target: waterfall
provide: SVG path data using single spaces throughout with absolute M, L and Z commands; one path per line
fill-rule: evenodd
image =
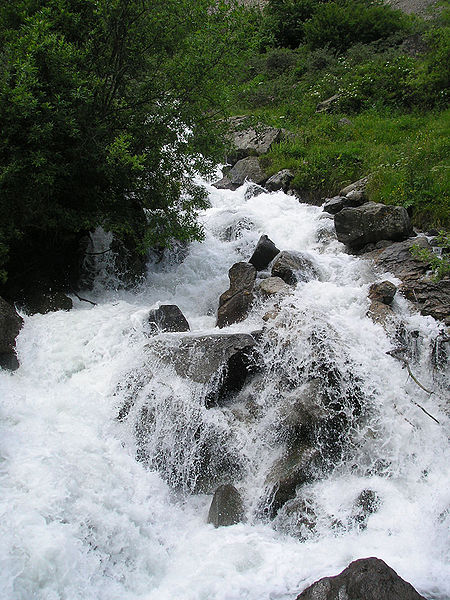
M 74 310 L 27 317 L 16 344 L 21 367 L 13 374 L 0 371 L 0 464 L 2 485 L 0 531 L 0 598 L 23 600 L 291 600 L 317 578 L 338 573 L 353 559 L 369 556 L 381 557 L 428 599 L 443 600 L 450 596 L 449 540 L 450 508 L 448 426 L 448 363 L 444 351 L 435 356 L 442 324 L 418 314 L 407 300 L 396 294 L 393 320 L 384 328 L 367 317 L 369 287 L 375 280 L 399 283 L 391 274 L 376 272 L 370 260 L 349 255 L 335 237 L 333 223 L 321 210 L 280 192 L 251 196 L 248 184 L 231 193 L 208 185 L 211 205 L 201 216 L 206 241 L 174 248 L 149 259 L 145 280 L 132 289 L 120 289 L 113 283 L 108 254 L 90 262 L 91 273 L 98 273 L 94 285 L 84 294 L 96 302 L 95 306 L 74 299 Z M 298 284 L 286 295 L 255 302 L 247 319 L 219 331 L 215 326 L 219 295 L 228 288 L 228 270 L 235 262 L 248 261 L 261 234 L 267 234 L 279 249 L 301 251 L 313 262 L 318 277 Z M 190 338 L 218 334 L 253 334 L 252 368 L 245 381 L 220 399 L 216 393 L 221 374 L 210 382 L 184 377 L 171 359 Z M 244 522 L 216 529 L 206 521 L 213 491 L 220 483 L 233 483 L 244 501 Z M 148 327 L 148 311 L 163 304 L 177 304 L 190 323 L 190 332 L 153 334 Z M 279 471 L 308 460 L 307 478 L 299 485 L 279 486 Z M 412 373 L 431 395 L 418 386 L 400 361 L 387 353 L 403 345 Z M 110 239 L 97 232 L 92 250 L 106 251 Z M 297 410 L 313 420 L 311 427 L 298 426 Z M 440 422 L 429 419 L 417 402 Z

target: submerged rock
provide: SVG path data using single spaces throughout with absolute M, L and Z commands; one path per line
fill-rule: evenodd
M 282 251 L 275 260 L 272 266 L 272 276 L 280 278 L 288 284 L 293 285 L 301 281 L 306 282 L 318 277 L 317 272 L 311 260 L 301 253 L 292 251 Z
M 0 367 L 10 370 L 16 370 L 19 366 L 15 351 L 15 346 L 16 338 L 23 325 L 23 319 L 19 316 L 14 307 L 0 297 Z
M 359 495 L 355 502 L 351 516 L 351 520 L 357 524 L 362 530 L 366 527 L 369 516 L 377 511 L 381 503 L 379 496 L 375 491 L 368 489 L 364 489 Z
M 255 249 L 249 261 L 249 263 L 255 267 L 258 272 L 267 268 L 272 260 L 281 252 L 275 245 L 272 240 L 269 239 L 267 235 L 262 235 L 259 240 Z
M 214 527 L 228 526 L 236 524 L 242 521 L 243 517 L 243 505 L 241 497 L 239 493 L 233 485 L 228 484 L 219 486 L 214 494 L 209 511 L 207 522 L 214 525 Z
M 353 209 L 349 207 L 343 209 L 335 215 L 334 220 L 338 240 L 356 250 L 362 248 L 368 244 L 383 240 L 402 241 L 412 234 L 412 227 L 406 208 L 399 206 L 390 206 L 369 202 Z
M 254 266 L 248 263 L 240 262 L 235 264 L 229 269 L 230 288 L 220 296 L 217 320 L 217 326 L 221 328 L 244 320 L 247 316 L 253 301 L 253 289 L 256 277 L 256 270 Z
M 346 569 L 336 576 L 323 578 L 310 586 L 298 596 L 296 600 L 427 600 L 405 581 L 391 568 L 383 560 L 373 557 L 354 561 Z
M 184 332 L 190 330 L 189 324 L 178 306 L 174 305 L 162 305 L 157 309 L 151 310 L 149 314 L 148 321 L 153 331 L 170 332 Z

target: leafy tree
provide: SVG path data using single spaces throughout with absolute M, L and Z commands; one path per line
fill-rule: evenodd
M 0 9 L 0 207 L 2 218 L 0 226 L 0 267 L 14 278 L 21 262 L 28 261 L 30 270 L 59 269 L 62 273 L 70 267 L 67 262 L 81 235 L 100 225 L 140 249 L 152 244 L 165 245 L 174 237 L 183 240 L 202 237 L 195 213 L 206 204 L 203 191 L 192 184 L 193 172 L 208 173 L 221 151 L 217 133 L 232 87 L 234 71 L 248 45 L 243 11 L 228 2 L 207 0 L 9 0 Z M 60 256 L 58 266 L 51 257 Z

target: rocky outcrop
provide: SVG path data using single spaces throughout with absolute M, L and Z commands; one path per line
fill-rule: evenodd
M 404 282 L 399 288 L 400 293 L 417 305 L 422 314 L 444 321 L 446 325 L 450 325 L 450 278 L 444 278 L 439 281 L 435 281 L 427 274 L 430 268 L 429 263 L 415 258 L 411 252 L 413 246 L 431 251 L 431 247 L 426 238 L 421 236 L 394 244 L 374 254 L 374 260 L 377 267 L 381 270 L 392 273 Z
M 256 277 L 256 270 L 254 266 L 248 263 L 241 262 L 235 264 L 230 268 L 229 273 L 230 285 L 229 289 L 220 296 L 217 320 L 217 327 L 222 328 L 245 319 L 250 309 L 253 299 L 253 289 Z
M 67 311 L 73 309 L 73 303 L 71 299 L 62 292 L 44 292 L 39 294 L 37 293 L 29 296 L 24 304 L 24 308 L 27 313 L 31 315 L 39 313 L 44 314 L 61 310 Z
M 338 576 L 322 578 L 302 592 L 296 600 L 426 600 L 411 585 L 398 576 L 396 572 L 383 561 L 377 558 L 372 557 L 354 561 L 343 571 Z
M 274 143 L 279 142 L 282 137 L 282 133 L 281 129 L 262 125 L 247 127 L 248 118 L 244 116 L 240 117 L 232 117 L 229 121 L 232 131 L 230 135 L 230 141 L 233 149 L 226 158 L 232 163 L 250 156 L 259 156 L 268 152 Z
M 157 309 L 151 310 L 149 314 L 148 321 L 153 332 L 184 332 L 190 330 L 189 324 L 178 306 L 174 305 L 162 305 Z
M 294 178 L 294 174 L 288 169 L 283 169 L 272 176 L 267 180 L 265 186 L 269 191 L 273 192 L 281 190 L 285 192 L 288 190 L 291 182 Z
M 215 187 L 219 189 L 226 189 L 235 190 L 242 185 L 248 180 L 259 185 L 264 184 L 268 177 L 260 164 L 258 157 L 255 156 L 251 156 L 238 161 L 221 180 L 214 184 Z
M 267 268 L 272 260 L 278 255 L 280 251 L 275 245 L 268 237 L 267 235 L 262 235 L 259 240 L 255 249 L 249 261 L 249 263 L 255 267 L 258 272 Z
M 214 494 L 209 511 L 207 522 L 214 525 L 214 527 L 228 526 L 236 524 L 242 521 L 243 517 L 243 505 L 241 497 L 239 493 L 233 485 L 228 484 L 219 486 Z
M 14 308 L 0 297 L 0 367 L 10 370 L 16 370 L 19 366 L 15 351 L 15 344 L 16 338 L 23 324 L 23 319 L 19 316 Z
M 171 365 L 180 377 L 188 378 L 198 383 L 206 384 L 219 378 L 227 368 L 231 361 L 236 365 L 239 359 L 243 360 L 250 352 L 256 343 L 255 339 L 251 334 L 235 333 L 233 334 L 217 334 L 194 336 L 184 336 L 171 344 L 166 341 L 162 342 L 157 340 L 148 345 L 148 349 L 157 354 L 164 364 Z
M 355 208 L 345 208 L 336 214 L 334 218 L 337 237 L 339 241 L 356 250 L 362 248 L 368 244 L 375 243 L 383 240 L 402 241 L 411 235 L 412 229 L 409 217 L 405 208 L 398 206 L 391 206 L 370 202 Z
M 301 253 L 292 251 L 282 251 L 273 262 L 271 273 L 273 277 L 278 277 L 290 285 L 294 285 L 301 281 L 306 282 L 317 278 L 318 276 L 317 272 L 311 260 Z
M 397 290 L 396 286 L 392 282 L 388 281 L 385 281 L 377 283 L 371 285 L 369 291 L 369 299 L 381 302 L 387 305 L 391 304 L 393 300 Z

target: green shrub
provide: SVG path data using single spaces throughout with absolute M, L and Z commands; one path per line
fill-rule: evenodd
M 435 281 L 438 281 L 445 276 L 450 275 L 450 234 L 442 230 L 437 237 L 437 245 L 441 250 L 441 254 L 437 254 L 437 253 L 415 245 L 411 249 L 411 253 L 419 259 L 429 263 L 433 272 L 433 277 Z

